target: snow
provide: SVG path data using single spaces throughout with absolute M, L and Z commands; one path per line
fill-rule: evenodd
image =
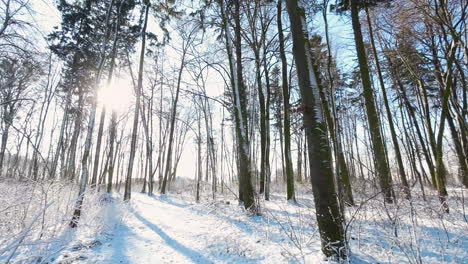
M 15 263 L 47 263 L 55 258 L 68 248 L 73 248 L 82 243 L 87 243 L 104 234 L 111 232 L 119 220 L 120 209 L 122 202 L 116 200 L 111 207 L 103 200 L 107 197 L 95 191 L 85 192 L 85 198 L 83 206 L 84 213 L 80 220 L 80 227 L 76 230 L 69 230 L 68 225 L 72 215 L 75 202 L 78 192 L 78 186 L 65 182 L 52 182 L 46 181 L 42 182 L 24 181 L 20 182 L 0 179 L 0 263 Z
M 125 208 L 126 214 L 121 224 L 117 226 L 110 240 L 102 246 L 95 249 L 94 255 L 82 263 L 102 263 L 106 262 L 115 263 L 284 263 L 287 259 L 281 254 L 282 250 L 280 245 L 272 241 L 265 240 L 265 230 L 259 229 L 258 224 L 262 223 L 262 219 L 258 217 L 252 218 L 244 214 L 229 213 L 230 210 L 241 212 L 238 205 L 217 204 L 207 205 L 190 203 L 173 196 L 150 197 L 139 193 L 133 193 L 131 202 Z
M 50 187 L 45 229 L 42 239 L 37 235 L 41 228 L 41 221 L 37 221 L 37 214 L 42 215 L 44 201 L 40 195 L 43 191 L 35 193 L 39 203 L 30 205 L 31 211 L 23 227 L 17 226 L 13 232 L 8 224 L 0 225 L 0 263 L 4 263 L 11 255 L 13 263 L 171 263 L 328 263 L 321 252 L 314 207 L 310 185 L 297 184 L 297 204 L 285 201 L 284 186 L 273 185 L 271 201 L 261 201 L 261 216 L 252 216 L 240 206 L 234 197 L 219 194 L 218 200 L 212 201 L 209 194 L 210 186 L 204 183 L 202 203 L 194 203 L 193 183 L 174 183 L 171 187 L 174 194 L 149 196 L 135 191 L 130 202 L 124 203 L 120 194 L 114 194 L 112 198 L 93 191 L 86 193 L 80 227 L 73 231 L 67 228 L 74 199 L 67 199 L 77 195 L 76 191 L 69 192 L 74 185 L 57 184 Z M 451 211 L 449 215 L 444 214 L 434 190 L 428 190 L 427 202 L 422 200 L 414 187 L 412 201 L 399 200 L 397 204 L 392 205 L 384 204 L 380 196 L 366 188 L 366 184 L 359 184 L 361 193 L 354 193 L 358 206 L 346 209 L 347 231 L 351 252 L 350 263 L 468 263 L 468 223 L 464 203 L 467 191 L 459 188 L 450 189 L 449 204 Z M 13 215 L 0 215 L 2 223 L 14 222 Z M 32 187 L 20 187 L 14 193 L 19 195 Z M 3 200 L 0 212 L 8 211 L 8 204 Z M 11 253 L 11 245 L 19 245 L 16 254 Z M 22 243 L 17 243 L 24 233 L 28 234 Z M 0 189 L 4 190 L 6 185 L 0 182 Z M 9 196 L 19 198 L 10 191 Z M 36 186 L 36 190 L 44 189 Z
M 303 34 L 306 38 L 304 42 L 304 48 L 306 52 L 307 67 L 309 72 L 309 79 L 314 98 L 314 110 L 316 114 L 315 116 L 317 119 L 318 123 L 323 123 L 323 114 L 321 106 L 322 105 L 319 92 L 319 88 L 316 76 L 313 68 L 313 64 L 311 56 L 310 47 L 308 37 L 307 23 L 305 17 L 306 16 L 301 16 L 301 22 Z M 299 6 L 302 13 L 306 9 L 300 6 Z

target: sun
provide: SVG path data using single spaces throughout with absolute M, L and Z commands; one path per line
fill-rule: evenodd
M 101 87 L 98 92 L 98 103 L 103 106 L 110 110 L 114 110 L 118 112 L 125 111 L 134 101 L 134 95 L 132 91 L 132 83 L 128 80 L 123 79 L 119 79 L 114 81 L 109 85 L 105 85 Z

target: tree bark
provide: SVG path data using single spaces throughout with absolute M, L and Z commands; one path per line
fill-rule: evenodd
M 321 108 L 318 85 L 316 77 L 312 68 L 312 60 L 310 52 L 310 44 L 308 39 L 307 26 L 305 16 L 305 9 L 298 6 L 298 0 L 287 0 L 286 4 L 291 24 L 291 30 L 293 42 L 293 53 L 295 61 L 301 95 L 303 114 L 303 120 L 307 137 L 310 171 L 310 175 L 315 203 L 317 220 L 320 234 L 322 241 L 322 251 L 327 256 L 333 256 L 340 259 L 346 258 L 345 245 L 346 247 L 345 235 L 343 226 L 344 220 L 339 207 L 335 186 L 332 167 L 331 152 L 327 136 L 327 129 Z
M 358 0 L 350 0 L 351 16 L 354 36 L 360 71 L 361 75 L 363 90 L 363 95 L 365 102 L 368 123 L 372 147 L 374 154 L 374 161 L 378 180 L 386 202 L 389 203 L 393 203 L 394 195 L 389 165 L 387 161 L 385 148 L 381 132 L 381 125 L 376 108 L 374 98 L 369 72 L 367 58 L 359 19 Z
M 411 199 L 411 193 L 406 174 L 401 153 L 400 148 L 396 134 L 395 126 L 393 120 L 391 112 L 385 85 L 376 48 L 373 33 L 373 29 L 370 17 L 368 8 L 365 8 L 366 17 L 369 29 L 369 36 L 375 64 L 379 82 L 381 88 L 382 96 L 388 120 L 391 137 L 395 153 L 395 157 L 397 161 L 401 182 L 403 187 L 403 191 L 406 199 Z
M 284 131 L 283 135 L 284 139 L 284 150 L 285 168 L 287 187 L 287 200 L 291 200 L 295 201 L 294 179 L 294 175 L 292 162 L 291 155 L 291 145 L 290 118 L 289 114 L 290 110 L 290 106 L 289 102 L 290 96 L 289 91 L 287 71 L 287 61 L 285 53 L 284 42 L 283 30 L 282 25 L 282 0 L 278 0 L 277 7 L 277 19 L 278 29 L 279 49 L 281 62 L 282 82 L 283 106 L 284 111 L 283 116 L 283 127 Z

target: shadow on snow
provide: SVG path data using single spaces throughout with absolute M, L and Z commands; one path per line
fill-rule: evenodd
M 192 261 L 196 263 L 214 263 L 205 257 L 201 254 L 181 244 L 169 236 L 160 228 L 136 212 L 133 213 L 135 217 L 163 239 L 167 244 L 167 245 L 171 247 L 185 256 Z

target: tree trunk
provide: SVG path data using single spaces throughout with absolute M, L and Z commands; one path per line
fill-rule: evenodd
M 327 10 L 327 5 L 323 10 L 323 15 L 325 30 L 326 43 L 328 56 L 327 57 L 327 72 L 329 80 L 329 89 L 331 100 L 331 106 L 334 110 L 330 114 L 330 108 L 328 104 L 328 100 L 322 88 L 320 94 L 324 112 L 329 129 L 334 148 L 336 163 L 335 161 L 338 181 L 342 184 L 338 184 L 338 188 L 340 200 L 347 205 L 352 206 L 355 204 L 352 192 L 350 177 L 339 135 L 338 121 L 336 117 L 336 107 L 334 97 L 334 78 L 332 74 L 332 55 L 330 46 Z
M 265 116 L 265 156 L 265 181 L 264 185 L 265 197 L 269 197 L 269 187 L 271 175 L 270 152 L 271 139 L 270 138 L 270 116 L 271 94 L 271 89 L 269 71 L 266 58 L 267 56 L 267 47 L 264 39 L 263 44 L 263 51 L 264 55 L 263 59 L 263 63 L 265 75 L 266 87 L 266 93 Z M 265 29 L 262 30 L 265 32 Z
M 286 3 L 291 25 L 291 30 L 293 42 L 293 51 L 301 94 L 303 113 L 303 120 L 307 137 L 310 171 L 310 175 L 315 203 L 317 220 L 320 234 L 322 241 L 322 251 L 327 256 L 333 256 L 340 259 L 346 258 L 346 244 L 343 224 L 344 220 L 340 210 L 335 189 L 331 157 L 331 151 L 327 137 L 327 130 L 321 107 L 318 84 L 312 66 L 312 60 L 310 52 L 310 44 L 308 40 L 307 27 L 305 16 L 305 9 L 298 6 L 297 0 L 288 0 Z
M 288 82 L 287 71 L 287 61 L 285 53 L 284 42 L 283 30 L 282 25 L 282 0 L 278 0 L 277 7 L 277 19 L 278 29 L 279 47 L 281 63 L 282 81 L 283 106 L 284 111 L 283 115 L 284 143 L 284 150 L 285 168 L 287 187 L 287 200 L 291 200 L 295 201 L 294 179 L 294 175 L 292 162 L 291 155 L 291 143 L 290 120 L 290 115 L 289 117 L 290 108 L 289 99 L 290 99 Z
M 403 163 L 403 162 L 397 137 L 388 99 L 385 86 L 384 81 L 376 48 L 373 34 L 373 30 L 368 8 L 365 8 L 366 17 L 369 29 L 369 36 L 372 50 L 379 82 L 381 88 L 382 96 L 389 124 L 390 132 L 392 141 L 394 148 L 395 153 L 395 157 L 397 161 L 401 182 L 403 187 L 403 191 L 406 199 L 411 199 L 411 193 Z
M 161 189 L 161 194 L 166 194 L 166 188 L 169 175 L 172 169 L 172 158 L 174 135 L 176 115 L 177 115 L 177 108 L 179 97 L 181 83 L 183 70 L 185 66 L 185 60 L 187 49 L 188 43 L 184 44 L 182 58 L 178 74 L 176 92 L 174 100 L 172 107 L 170 124 L 169 135 L 168 147 L 167 152 L 164 176 Z M 189 41 L 191 40 L 186 40 Z
M 146 31 L 148 20 L 148 15 L 150 7 L 150 3 L 146 2 L 144 23 L 142 31 L 142 42 L 141 46 L 139 67 L 138 78 L 138 82 L 135 93 L 136 93 L 136 101 L 134 113 L 133 127 L 132 132 L 131 141 L 129 162 L 128 166 L 126 179 L 125 183 L 124 202 L 130 200 L 131 196 L 131 184 L 134 162 L 136 153 L 135 152 L 137 142 L 138 126 L 139 116 L 140 110 L 141 96 L 143 77 L 143 70 L 145 53 L 146 45 Z
M 97 105 L 97 91 L 100 80 L 101 75 L 104 65 L 106 57 L 105 55 L 109 34 L 109 21 L 113 4 L 115 2 L 112 0 L 109 5 L 106 17 L 106 33 L 103 45 L 101 52 L 101 56 L 97 74 L 95 81 L 95 86 L 93 90 L 93 97 L 92 106 L 88 123 L 83 156 L 82 159 L 82 163 L 80 185 L 78 196 L 75 207 L 72 219 L 69 225 L 72 228 L 76 228 L 81 215 L 81 208 L 83 201 L 89 174 L 88 162 L 88 158 L 90 154 L 92 141 L 95 122 L 96 113 Z
M 389 203 L 393 203 L 394 195 L 392 187 L 392 180 L 389 167 L 386 156 L 386 152 L 381 132 L 381 126 L 375 104 L 373 92 L 370 79 L 366 52 L 363 40 L 359 18 L 359 13 L 357 0 L 350 0 L 351 16 L 355 42 L 359 65 L 362 80 L 363 92 L 363 96 L 365 100 L 366 111 L 372 146 L 374 153 L 375 166 L 378 179 L 386 202 Z
M 106 109 L 104 105 L 101 113 L 98 131 L 96 146 L 96 150 L 94 159 L 93 172 L 91 183 L 91 187 L 95 187 L 97 180 L 98 171 L 101 148 L 103 132 L 105 118 L 106 114 Z
M 2 175 L 3 169 L 4 159 L 6 150 L 6 146 L 9 134 L 9 125 L 7 124 L 5 124 L 5 126 L 2 132 L 1 142 L 0 151 L 0 176 Z
M 236 142 L 239 185 L 239 199 L 244 203 L 244 207 L 248 210 L 256 212 L 257 208 L 255 202 L 255 193 L 251 179 L 251 162 L 249 154 L 250 146 L 248 136 L 248 123 L 246 101 L 247 98 L 243 79 L 242 68 L 241 32 L 240 15 L 240 5 L 239 1 L 234 1 L 234 13 L 233 15 L 235 27 L 235 49 L 236 61 L 234 61 L 233 48 L 233 40 L 229 29 L 224 6 L 224 0 L 219 0 L 223 22 L 223 26 L 225 30 L 226 45 L 229 63 L 233 96 Z
M 257 90 L 259 103 L 260 119 L 260 143 L 261 155 L 260 160 L 261 158 L 260 165 L 260 188 L 259 193 L 262 194 L 264 193 L 265 176 L 266 154 L 266 116 L 265 101 L 265 97 L 263 91 L 261 73 L 261 65 L 259 51 L 259 47 L 255 47 L 254 50 L 255 62 L 256 74 Z

